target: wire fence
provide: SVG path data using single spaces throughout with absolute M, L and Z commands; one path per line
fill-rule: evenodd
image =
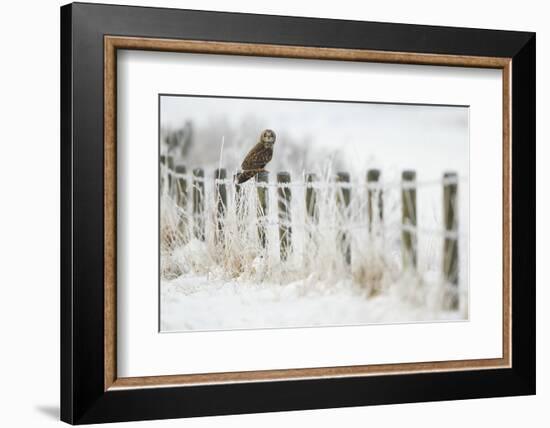
M 350 242 L 360 234 L 367 240 L 386 239 L 392 232 L 400 242 L 402 269 L 414 271 L 417 267 L 418 235 L 428 235 L 442 240 L 441 270 L 447 283 L 459 285 L 459 258 L 458 243 L 462 238 L 458 226 L 458 188 L 461 180 L 455 172 L 447 172 L 438 180 L 416 180 L 416 171 L 403 171 L 399 181 L 387 182 L 381 180 L 381 171 L 374 169 L 366 171 L 362 179 L 345 172 L 305 173 L 294 179 L 285 171 L 272 174 L 261 172 L 244 184 L 237 184 L 223 167 L 206 173 L 202 167 L 190 170 L 184 165 L 174 165 L 173 159 L 162 156 L 161 160 L 160 179 L 160 193 L 165 203 L 172 203 L 178 217 L 170 226 L 183 242 L 193 239 L 223 242 L 225 229 L 234 226 L 237 232 L 257 235 L 248 237 L 261 243 L 259 248 L 266 247 L 269 241 L 278 241 L 280 261 L 286 261 L 289 253 L 301 246 L 303 251 L 308 251 L 310 241 L 315 240 L 315 234 L 330 230 L 345 264 L 351 264 L 352 255 L 360 250 L 360 244 L 355 244 L 353 252 Z M 441 188 L 441 210 L 442 228 L 420 227 L 417 222 L 417 189 L 428 187 Z M 389 212 L 399 212 L 398 218 L 389 218 Z

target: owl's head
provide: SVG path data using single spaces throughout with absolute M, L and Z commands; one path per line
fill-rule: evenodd
M 275 132 L 270 129 L 267 129 L 262 132 L 260 139 L 264 146 L 269 146 L 269 147 L 273 146 L 274 143 L 276 139 L 276 135 Z

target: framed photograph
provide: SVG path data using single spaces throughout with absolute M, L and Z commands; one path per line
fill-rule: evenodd
M 75 424 L 535 394 L 535 37 L 534 33 L 75 3 L 61 7 L 61 230 L 61 420 Z

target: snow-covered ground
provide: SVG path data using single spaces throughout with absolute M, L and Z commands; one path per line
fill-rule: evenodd
M 162 331 L 182 331 L 277 328 L 390 323 L 433 322 L 468 319 L 469 141 L 469 111 L 466 107 L 330 102 L 315 102 L 197 97 L 162 96 L 161 101 L 161 152 L 173 155 L 175 163 L 186 164 L 188 173 L 171 177 L 186 180 L 189 194 L 181 206 L 164 185 L 161 200 L 160 318 Z M 443 245 L 446 236 L 443 206 L 443 174 L 448 171 L 457 172 L 457 230 L 459 270 L 458 287 L 460 310 L 452 312 L 443 309 L 450 293 L 443 281 Z M 264 127 L 272 128 L 278 135 L 267 183 L 262 183 L 267 201 L 267 210 L 259 206 L 255 179 L 240 186 L 238 194 L 230 179 Z M 410 169 L 417 171 L 415 225 L 405 225 L 415 234 L 416 266 L 414 275 L 404 271 L 402 233 L 404 229 L 402 171 Z M 190 131 L 187 143 L 175 147 L 170 146 L 167 136 L 181 128 L 185 122 Z M 291 252 L 281 257 L 281 226 L 291 226 Z M 282 198 L 276 175 L 280 170 L 292 173 L 287 197 Z M 315 189 L 316 216 L 311 216 L 306 207 L 307 189 Z M 382 172 L 378 183 L 366 183 L 367 171 L 373 167 Z M 227 195 L 221 217 L 217 189 L 220 184 L 226 186 Z M 214 168 L 227 168 L 227 180 L 215 180 Z M 341 171 L 349 173 L 349 183 L 336 183 L 335 176 Z M 189 174 L 194 167 L 204 168 L 204 178 L 198 180 Z M 171 172 L 163 167 L 161 183 L 167 183 Z M 259 243 L 259 226 L 265 232 L 266 245 Z M 314 183 L 306 182 L 306 173 L 316 173 Z M 346 207 L 342 205 L 344 188 L 349 189 Z M 198 200 L 204 201 L 204 206 L 194 209 Z M 191 197 L 192 187 L 201 198 Z M 383 200 L 383 205 L 368 202 Z
M 251 181 L 241 188 L 240 198 L 236 198 L 230 186 L 227 210 L 223 220 L 223 233 L 219 236 L 213 183 L 206 186 L 205 240 L 195 238 L 193 209 L 179 210 L 169 195 L 165 194 L 161 202 L 161 305 L 160 310 L 161 332 L 355 325 L 387 323 L 431 322 L 468 319 L 468 277 L 467 236 L 462 235 L 459 240 L 460 270 L 458 290 L 461 310 L 449 312 L 445 301 L 456 287 L 445 285 L 442 275 L 443 237 L 439 220 L 419 221 L 417 251 L 418 261 L 415 275 L 403 269 L 400 216 L 400 185 L 384 189 L 384 222 L 376 221 L 371 232 L 367 219 L 367 191 L 358 184 L 347 216 L 342 215 L 338 208 L 337 188 L 322 181 L 318 193 L 319 218 L 313 223 L 306 214 L 304 188 L 299 182 L 292 189 L 292 250 L 284 261 L 280 255 L 279 219 L 277 209 L 268 210 L 265 220 L 266 246 L 262 246 L 258 237 L 258 220 L 255 183 Z M 419 188 L 418 194 L 424 218 L 437 216 L 436 203 L 441 197 L 441 184 L 435 181 Z M 345 262 L 343 241 L 349 243 L 351 262 Z M 279 201 L 276 187 L 270 186 L 269 201 Z
M 411 278 L 398 280 L 382 293 L 372 296 L 346 279 L 327 288 L 315 280 L 304 280 L 283 284 L 232 282 L 210 279 L 205 276 L 180 276 L 179 278 L 161 282 L 161 332 L 186 331 L 302 327 L 388 323 L 463 320 L 468 317 L 465 306 L 457 311 L 446 311 L 441 309 L 444 288 L 435 280 L 418 282 Z

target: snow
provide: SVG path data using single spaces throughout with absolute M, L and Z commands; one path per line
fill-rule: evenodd
M 169 134 L 186 121 L 193 124 L 193 139 L 186 151 L 172 150 L 176 162 L 205 168 L 204 188 L 200 188 L 204 202 L 205 238 L 199 241 L 193 230 L 196 222 L 192 197 L 181 211 L 165 187 L 161 202 L 161 257 L 160 314 L 162 331 L 194 331 L 453 321 L 468 319 L 469 231 L 469 109 L 464 107 L 325 102 L 307 102 L 217 98 L 163 96 L 161 100 L 161 134 Z M 271 171 L 267 190 L 268 210 L 259 214 L 255 181 L 251 180 L 241 187 L 238 197 L 233 186 L 228 184 L 225 216 L 219 220 L 213 168 L 224 167 L 231 177 L 261 130 L 266 127 L 274 129 L 277 134 L 275 156 L 268 166 Z M 458 289 L 460 309 L 453 312 L 446 311 L 448 299 L 456 290 L 442 281 L 444 227 L 442 197 L 442 174 L 447 171 L 458 172 L 458 211 L 459 280 Z M 405 169 L 417 170 L 416 195 L 416 274 L 403 272 L 401 236 L 403 231 L 401 172 Z M 278 207 L 281 202 L 290 209 L 292 228 L 292 251 L 285 261 L 280 258 L 279 214 Z M 315 184 L 318 219 L 312 221 L 306 210 L 305 172 L 319 176 Z M 350 172 L 351 201 L 344 211 L 339 203 L 341 188 L 333 183 L 338 171 Z M 289 171 L 292 177 L 291 202 L 280 200 L 274 176 L 281 170 Z M 372 231 L 369 222 L 369 190 L 380 191 L 384 202 L 383 221 L 378 221 L 378 208 L 374 206 Z M 366 188 L 365 175 L 369 168 L 381 169 L 380 189 Z M 264 227 L 267 245 L 259 245 L 258 225 Z M 345 243 L 351 250 L 351 263 L 345 261 L 342 248 Z M 218 236 L 219 223 L 224 234 Z M 167 183 L 168 171 L 162 170 Z
M 217 280 L 202 276 L 183 275 L 173 280 L 163 280 L 161 284 L 161 330 L 162 332 L 304 327 L 371 324 L 462 320 L 466 318 L 466 310 L 446 311 L 441 309 L 442 288 L 436 278 L 425 280 L 421 283 L 410 278 L 402 278 L 382 293 L 370 297 L 367 291 L 355 285 L 349 280 L 343 280 L 327 287 L 312 278 L 283 284 Z

